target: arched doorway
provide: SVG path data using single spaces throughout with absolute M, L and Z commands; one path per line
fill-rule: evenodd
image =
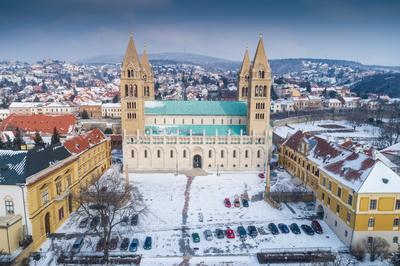
M 45 227 L 45 232 L 47 236 L 50 232 L 51 234 L 50 225 L 50 216 L 49 212 L 47 212 L 44 219 Z
M 202 168 L 202 160 L 201 156 L 197 154 L 198 155 L 194 155 L 193 160 L 193 168 Z
M 324 210 L 322 205 L 318 205 L 316 213 L 317 217 L 317 218 L 322 220 L 324 217 Z

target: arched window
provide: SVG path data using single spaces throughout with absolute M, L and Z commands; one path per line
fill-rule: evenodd
M 233 158 L 236 158 L 236 150 L 233 150 Z
M 147 158 L 148 154 L 147 150 L 144 150 L 144 158 Z
M 212 158 L 212 150 L 209 150 L 208 155 L 209 158 Z
M 129 69 L 128 71 L 128 78 L 130 78 L 131 77 L 131 73 Z
M 183 150 L 183 158 L 186 158 L 186 150 Z
M 261 156 L 261 150 L 258 150 L 257 153 L 257 158 L 260 158 Z
M 134 158 L 135 157 L 135 153 L 134 150 L 131 150 L 131 158 Z
M 245 90 L 245 96 L 248 96 L 248 87 L 246 87 Z
M 159 150 L 157 150 L 157 158 L 160 158 L 161 156 L 161 151 Z
M 245 95 L 245 87 L 243 87 L 242 90 L 242 97 L 246 96 Z
M 173 158 L 174 157 L 173 150 L 170 150 L 170 158 Z
M 134 97 L 137 97 L 137 86 L 135 83 L 134 88 Z
M 256 97 L 260 95 L 257 94 L 259 93 L 259 89 L 257 85 L 255 87 L 255 95 Z
M 125 97 L 129 96 L 128 95 L 128 86 L 129 85 L 125 84 Z
M 221 150 L 221 158 L 224 158 L 224 150 Z
M 248 158 L 248 150 L 245 150 L 245 158 Z
M 129 96 L 133 96 L 133 86 L 131 85 L 129 85 Z
M 266 97 L 267 97 L 267 86 L 264 86 L 263 92 L 263 96 Z

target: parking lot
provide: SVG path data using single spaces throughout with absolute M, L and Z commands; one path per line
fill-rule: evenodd
M 283 205 L 281 210 L 275 209 L 264 201 L 262 196 L 265 188 L 265 180 L 259 178 L 257 173 L 223 173 L 219 176 L 212 174 L 206 176 L 188 177 L 183 175 L 163 174 L 132 174 L 129 177 L 135 188 L 135 193 L 139 194 L 142 199 L 139 203 L 144 210 L 139 217 L 138 226 L 119 226 L 116 233 L 120 240 L 125 237 L 136 238 L 140 241 L 137 253 L 144 255 L 143 263 L 160 257 L 207 256 L 221 255 L 226 256 L 249 256 L 261 251 L 296 248 L 327 248 L 338 249 L 345 246 L 322 221 L 323 234 L 306 235 L 303 230 L 298 235 L 291 233 L 273 235 L 268 228 L 268 223 L 283 223 L 287 225 L 294 223 L 311 225 L 309 217 L 313 215 L 313 209 L 303 203 Z M 73 214 L 59 231 L 64 233 L 79 232 L 85 233 L 85 229 L 78 228 L 79 218 Z M 81 252 L 95 253 L 98 236 L 86 236 Z M 229 198 L 233 204 L 234 198 L 249 198 L 249 207 L 235 207 L 227 208 L 224 204 L 224 199 Z M 258 234 L 254 237 L 240 238 L 237 230 L 238 226 L 242 226 L 247 230 L 249 225 L 255 226 Z M 216 229 L 226 230 L 230 228 L 234 231 L 235 237 L 229 240 L 226 236 L 219 240 L 214 233 Z M 70 249 L 74 240 L 57 240 L 55 245 L 60 245 L 66 250 Z M 144 240 L 147 235 L 152 237 L 152 248 L 148 250 L 143 249 Z M 207 241 L 203 235 L 206 229 L 213 231 L 213 240 Z M 193 242 L 192 233 L 198 233 L 200 238 L 198 243 Z M 112 254 L 116 255 L 127 251 L 120 251 L 118 247 Z M 287 179 L 286 173 L 279 173 L 277 180 L 282 174 L 282 179 Z

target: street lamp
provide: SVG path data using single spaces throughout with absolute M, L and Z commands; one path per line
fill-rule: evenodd
M 24 191 L 25 183 L 16 183 L 16 185 L 18 185 L 21 189 L 22 196 L 23 202 L 24 215 L 25 225 L 26 230 L 25 231 L 25 236 L 27 236 L 29 232 L 28 231 L 27 215 L 26 211 L 26 207 Z

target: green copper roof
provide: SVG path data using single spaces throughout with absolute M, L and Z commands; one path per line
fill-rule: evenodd
M 145 126 L 146 134 L 163 135 L 176 135 L 179 129 L 179 135 L 186 136 L 190 136 L 190 128 L 192 131 L 192 135 L 203 135 L 203 131 L 207 135 L 216 135 L 216 131 L 218 131 L 218 135 L 228 135 L 228 129 L 231 135 L 240 135 L 240 131 L 242 130 L 242 134 L 246 136 L 246 125 L 154 125 L 150 126 Z
M 247 116 L 247 103 L 238 101 L 145 101 L 145 114 L 148 115 L 205 115 L 222 116 L 226 115 L 231 116 Z

